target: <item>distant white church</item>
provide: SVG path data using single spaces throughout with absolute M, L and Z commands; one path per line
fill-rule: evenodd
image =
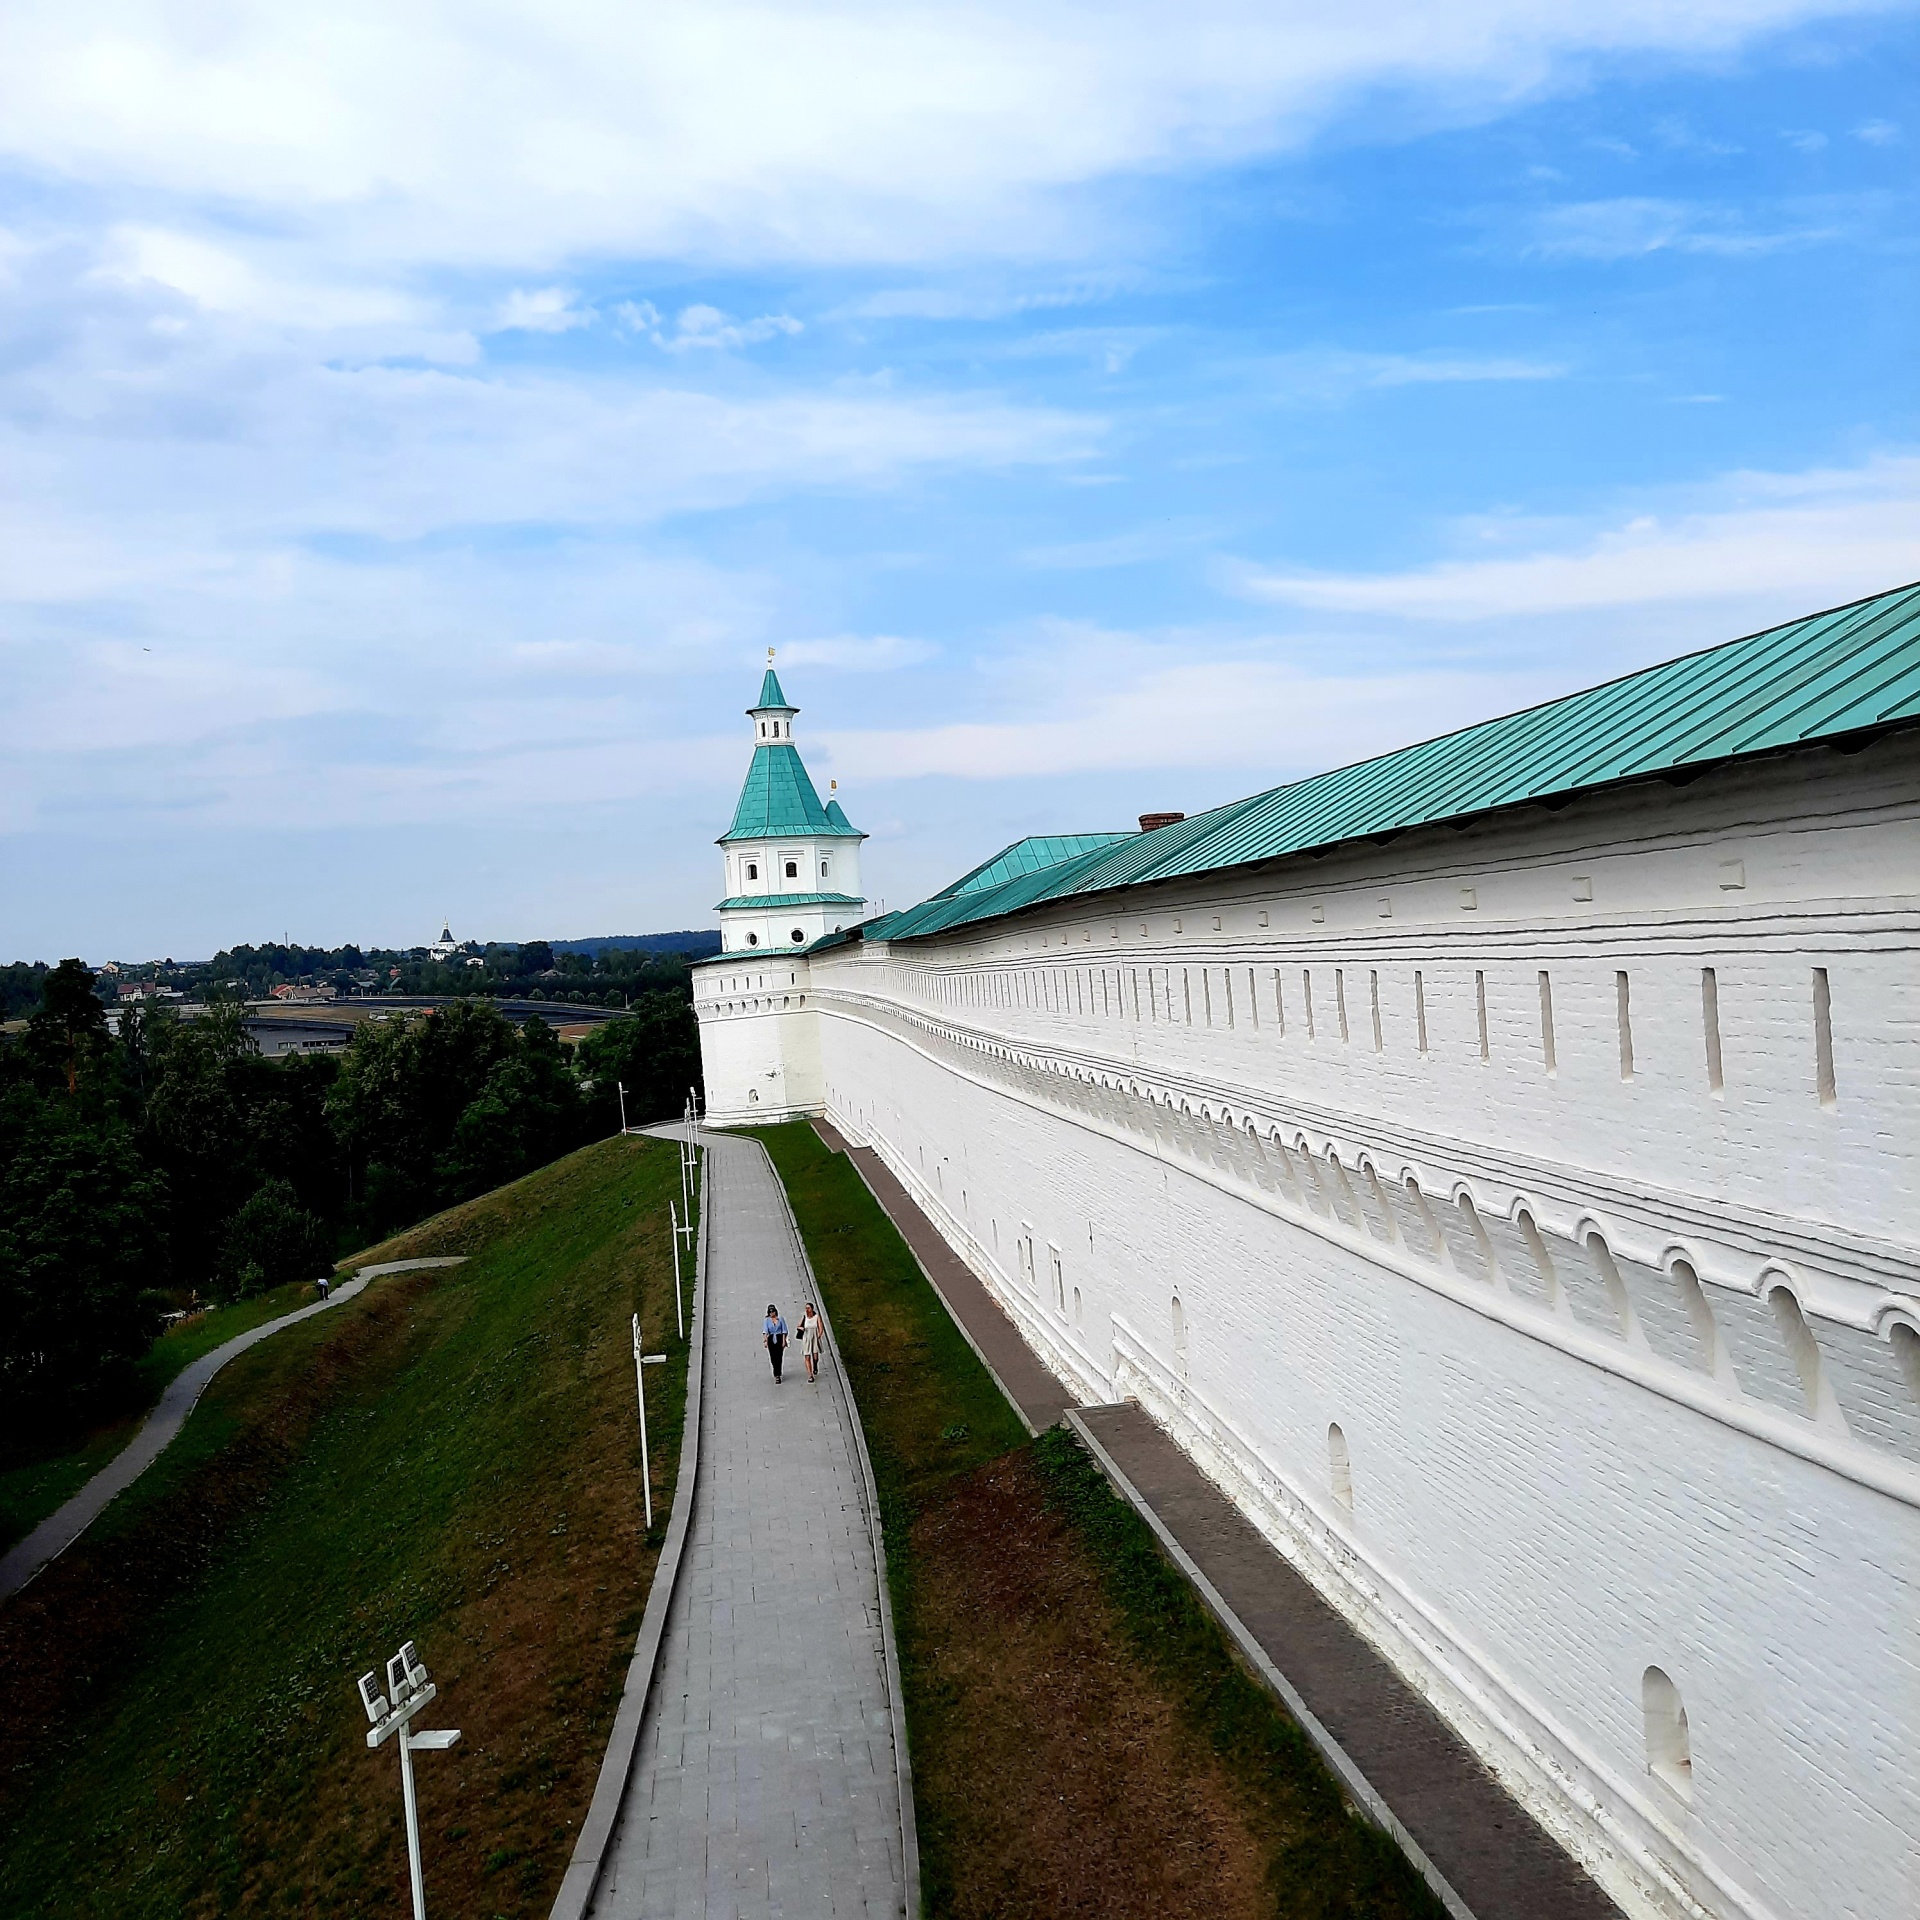
M 1629 1913 L 1669 1920 L 1888 1920 L 1920 1914 L 1920 588 L 1908 588 L 1713 648 L 1564 699 L 1143 831 L 1022 840 L 917 907 L 862 921 L 856 829 L 817 797 L 792 740 L 794 710 L 769 670 L 726 856 L 725 950 L 695 972 L 710 1118 L 723 1125 L 819 1114 L 880 1154 L 1053 1370 L 1087 1403 L 1137 1398 L 1430 1700 Z

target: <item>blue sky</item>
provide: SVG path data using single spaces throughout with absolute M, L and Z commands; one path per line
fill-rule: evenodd
M 211 10 L 199 5 L 8 9 L 0 52 L 0 957 L 199 955 L 244 938 L 412 943 L 439 929 L 502 939 L 708 925 L 759 662 L 775 645 L 810 763 L 869 831 L 869 891 L 904 905 L 1023 832 L 1124 826 L 1142 809 L 1197 808 L 1920 575 L 1915 11 L 1762 0 L 1596 7 L 1402 4 L 761 8 L 717 0 L 697 8 Z

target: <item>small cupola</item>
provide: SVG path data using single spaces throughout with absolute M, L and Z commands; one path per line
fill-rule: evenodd
M 754 724 L 754 742 L 756 746 L 793 743 L 793 718 L 799 710 L 787 702 L 774 669 L 774 649 L 768 648 L 766 668 L 758 702 L 746 712 Z

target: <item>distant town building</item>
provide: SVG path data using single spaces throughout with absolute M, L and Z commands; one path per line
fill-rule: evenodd
M 433 961 L 443 963 L 452 958 L 459 949 L 451 934 L 449 926 L 443 925 L 443 929 L 438 941 L 428 945 L 425 950 L 427 957 Z

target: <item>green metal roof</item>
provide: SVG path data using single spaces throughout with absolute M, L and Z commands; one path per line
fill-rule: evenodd
M 717 904 L 715 911 L 761 909 L 782 906 L 840 905 L 857 907 L 864 904 L 863 898 L 840 893 L 794 893 L 728 897 Z
M 768 667 L 765 672 L 759 698 L 755 707 L 746 711 L 753 713 L 768 709 L 777 709 L 790 712 L 798 712 L 785 698 L 782 688 L 772 667 Z
M 943 899 L 993 886 L 1008 879 L 1054 866 L 1067 859 L 1135 836 L 1124 831 L 1086 834 L 1030 836 L 1017 841 L 934 896 Z
M 865 839 L 840 813 L 836 819 L 823 809 L 797 749 L 789 743 L 756 745 L 731 826 L 718 843 L 802 836 Z
M 1920 720 L 1920 585 L 1909 585 L 1662 664 L 1573 695 L 1281 787 L 1044 868 L 961 892 L 965 880 L 921 905 L 864 923 L 867 938 L 908 939 L 1006 914 L 1040 902 L 1214 871 L 1624 782 Z
M 836 798 L 829 798 L 825 808 L 826 818 L 837 827 L 849 833 L 855 832 Z

